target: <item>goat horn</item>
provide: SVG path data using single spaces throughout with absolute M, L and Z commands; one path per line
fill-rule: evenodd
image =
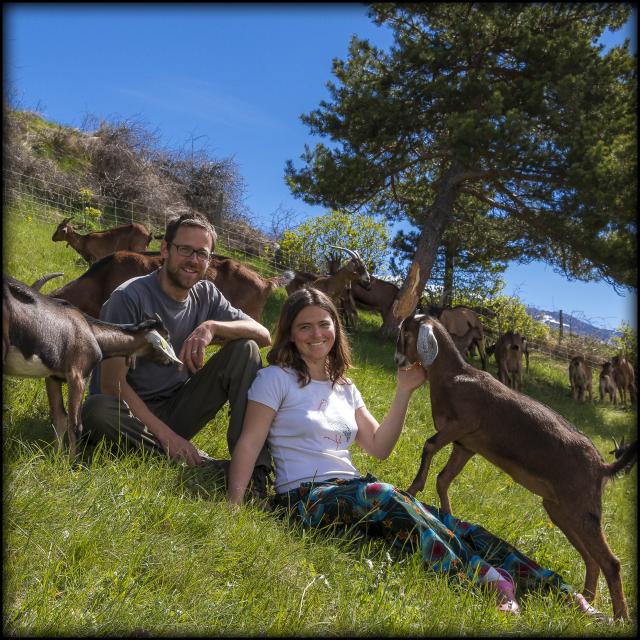
M 355 251 L 342 247 L 333 245 L 329 245 L 329 247 L 343 251 L 347 253 L 353 258 L 357 260 L 361 260 L 360 256 Z
M 614 445 L 614 447 L 617 451 L 620 447 L 620 444 L 619 446 L 615 438 L 615 437 L 612 436 L 612 438 Z
M 438 353 L 438 344 L 431 325 L 422 323 L 419 328 L 417 342 L 417 350 L 422 366 L 426 368 L 432 364 Z
M 30 286 L 36 290 L 40 290 L 43 285 L 50 280 L 64 275 L 64 272 L 57 272 L 48 274 L 37 280 Z

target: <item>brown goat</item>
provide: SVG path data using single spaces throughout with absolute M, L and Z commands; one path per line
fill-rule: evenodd
M 107 230 L 89 233 L 84 235 L 77 233 L 70 223 L 72 218 L 66 218 L 57 227 L 52 237 L 52 241 L 66 241 L 68 245 L 74 248 L 90 265 L 97 260 L 118 250 L 127 250 L 137 252 L 145 252 L 153 236 L 142 223 L 134 223 L 117 227 Z
M 626 405 L 626 393 L 629 392 L 629 398 L 632 403 L 636 401 L 636 392 L 635 377 L 632 365 L 622 353 L 613 357 L 611 361 L 613 369 L 613 378 L 620 395 L 621 400 L 623 405 Z
M 620 563 L 607 544 L 602 526 L 602 493 L 606 480 L 635 463 L 637 456 L 637 441 L 615 462 L 607 464 L 590 440 L 551 408 L 500 383 L 488 373 L 478 370 L 466 363 L 442 324 L 428 314 L 407 317 L 401 324 L 396 347 L 395 362 L 398 367 L 407 367 L 419 361 L 428 373 L 432 413 L 436 434 L 425 441 L 419 470 L 408 491 L 412 496 L 423 490 L 433 456 L 446 445 L 453 444 L 451 456 L 437 478 L 436 486 L 443 511 L 452 513 L 447 488 L 474 454 L 480 454 L 530 491 L 542 497 L 545 510 L 581 555 L 586 565 L 584 595 L 590 601 L 595 597 L 599 572 L 603 571 L 608 585 L 616 618 L 629 618 L 620 575 Z
M 585 394 L 588 392 L 589 400 L 592 401 L 592 370 L 582 355 L 577 355 L 571 359 L 569 367 L 569 377 L 572 397 L 574 400 L 582 402 L 586 400 Z
M 365 288 L 370 286 L 370 276 L 364 263 L 357 252 L 341 247 L 332 247 L 346 252 L 350 255 L 350 260 L 333 274 L 320 276 L 310 284 L 311 286 L 325 293 L 335 301 L 339 299 L 348 283 L 359 281 Z
M 495 356 L 498 367 L 498 379 L 504 384 L 518 391 L 522 390 L 522 357 L 525 353 L 527 347 L 525 338 L 519 334 L 512 331 L 508 331 L 497 340 L 495 347 Z
M 450 334 L 457 348 L 464 357 L 472 348 L 477 347 L 480 356 L 482 369 L 487 370 L 487 358 L 484 333 L 484 329 L 477 313 L 466 306 L 459 305 L 454 307 L 439 307 L 431 306 L 428 311 L 432 316 L 437 317 Z
M 97 261 L 81 276 L 49 294 L 52 297 L 60 298 L 68 301 L 93 317 L 98 317 L 101 307 L 117 286 L 134 277 L 145 275 L 157 269 L 163 262 L 160 254 L 151 252 L 139 253 L 124 251 L 119 251 Z M 283 281 L 280 277 L 266 279 L 236 260 L 214 253 L 205 277 L 212 281 L 233 306 L 240 309 L 259 322 L 270 292 Z
M 60 451 L 66 433 L 69 443 L 69 452 L 72 459 L 75 455 L 76 441 L 82 430 L 80 411 L 85 385 L 85 379 L 102 359 L 112 357 L 126 357 L 131 363 L 136 356 L 149 358 L 158 363 L 166 365 L 179 361 L 166 341 L 168 334 L 160 319 L 150 319 L 135 325 L 121 325 L 103 322 L 92 318 L 67 302 L 42 295 L 36 290 L 13 278 L 5 276 L 3 280 L 3 318 L 8 325 L 3 327 L 3 369 L 5 374 L 21 377 L 44 377 L 57 443 Z M 66 380 L 69 391 L 69 414 L 65 411 L 62 394 L 62 384 Z M 7 342 L 5 346 L 5 330 Z
M 308 285 L 314 288 L 318 289 L 332 298 L 342 316 L 347 327 L 355 328 L 357 324 L 357 312 L 354 304 L 349 297 L 348 289 L 353 282 L 360 282 L 365 289 L 371 287 L 371 278 L 363 261 L 356 251 L 340 247 L 331 247 L 348 253 L 350 260 L 333 274 L 321 276 Z
M 607 361 L 602 364 L 602 369 L 599 375 L 599 389 L 600 401 L 603 402 L 606 394 L 609 394 L 610 401 L 615 407 L 617 404 L 617 386 L 615 382 L 613 366 L 611 362 Z

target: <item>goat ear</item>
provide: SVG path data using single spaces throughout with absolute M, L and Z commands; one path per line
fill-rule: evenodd
M 170 343 L 169 343 L 155 330 L 150 330 L 145 337 L 148 342 L 152 344 L 155 349 L 162 352 L 169 360 L 179 364 L 183 364 L 181 360 L 178 359 Z
M 422 323 L 419 328 L 417 342 L 417 350 L 422 366 L 426 368 L 433 363 L 438 353 L 438 344 L 431 325 Z

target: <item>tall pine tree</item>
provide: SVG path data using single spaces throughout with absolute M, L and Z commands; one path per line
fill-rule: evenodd
M 569 275 L 586 280 L 598 278 L 629 288 L 636 285 L 636 116 L 635 59 L 624 44 L 603 55 L 597 40 L 607 27 L 617 30 L 630 17 L 631 5 L 611 3 L 450 3 L 408 4 L 383 3 L 371 5 L 370 15 L 376 23 L 390 25 L 396 39 L 388 54 L 354 36 L 347 61 L 334 60 L 333 72 L 340 84 L 328 83 L 332 99 L 302 118 L 314 133 L 332 140 L 331 148 L 321 144 L 305 149 L 301 170 L 288 161 L 285 174 L 293 193 L 309 202 L 385 213 L 389 219 L 407 218 L 419 224 L 414 256 L 392 318 L 383 327 L 390 334 L 403 316 L 410 313 L 423 289 L 446 230 L 455 222 L 454 210 L 460 198 L 469 197 L 484 205 L 487 217 L 510 219 L 520 230 L 520 245 Z

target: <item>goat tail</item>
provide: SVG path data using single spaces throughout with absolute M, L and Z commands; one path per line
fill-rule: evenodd
M 638 441 L 637 440 L 625 447 L 621 456 L 612 463 L 605 465 L 605 477 L 611 477 L 621 472 L 628 473 L 637 461 L 637 449 Z

